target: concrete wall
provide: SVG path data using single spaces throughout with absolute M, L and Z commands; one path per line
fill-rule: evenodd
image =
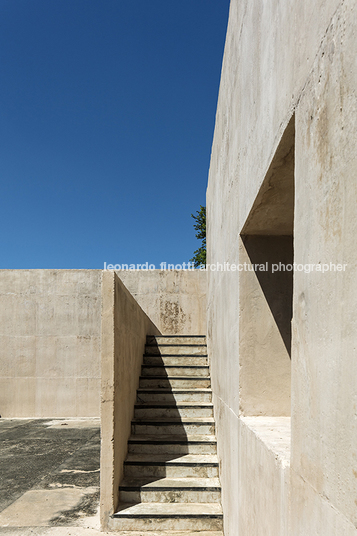
M 259 536 L 275 536 L 279 534 L 288 534 L 289 485 L 290 475 L 289 467 L 290 459 L 290 419 L 286 417 L 241 417 L 239 424 L 239 434 L 238 438 L 239 446 L 238 469 L 240 473 L 240 480 L 246 484 L 238 489 L 238 512 L 242 512 L 238 517 L 237 525 L 240 534 Z
M 266 438 L 258 438 L 257 430 L 246 425 L 244 415 L 279 415 L 279 399 L 272 394 L 280 389 L 279 384 L 263 383 L 261 369 L 271 372 L 271 341 L 283 348 L 283 336 L 279 342 L 278 324 L 264 292 L 264 283 L 252 275 L 224 272 L 208 273 L 208 340 L 213 382 L 215 412 L 218 423 L 218 436 L 226 536 L 269 534 L 280 536 L 357 535 L 357 452 L 356 313 L 357 309 L 356 278 L 357 184 L 355 179 L 357 124 L 357 64 L 357 6 L 353 0 L 332 0 L 270 1 L 232 0 L 223 65 L 207 194 L 208 242 L 208 263 L 241 262 L 245 237 L 253 208 L 264 198 L 264 185 L 294 112 L 295 137 L 294 144 L 294 261 L 298 263 L 349 263 L 345 272 L 307 274 L 294 272 L 291 360 L 291 466 L 283 470 L 284 482 L 289 481 L 290 516 L 284 489 L 272 485 L 271 494 L 267 496 L 266 476 L 273 483 L 282 479 L 281 464 L 274 467 L 271 459 L 261 457 Z M 242 458 L 252 467 L 260 467 L 264 485 L 258 485 L 259 480 L 243 468 Z M 262 379 L 252 397 L 252 370 L 253 366 Z M 285 392 L 288 375 L 284 362 L 279 369 Z M 275 498 L 283 510 L 267 507 Z M 260 518 L 267 528 L 265 533 L 255 521 Z M 281 405 L 281 415 L 286 415 L 286 399 Z M 247 347 L 254 362 L 242 351 Z M 255 234 L 277 234 L 264 232 L 263 226 Z M 264 348 L 268 351 L 268 361 L 264 362 Z M 251 499 L 242 503 L 245 492 Z M 263 208 L 269 212 L 271 200 Z M 252 292 L 244 284 L 244 277 Z
M 0 270 L 0 416 L 5 417 L 29 417 L 99 416 L 100 408 L 100 354 L 101 334 L 100 330 L 101 308 L 101 270 Z
M 147 335 L 158 335 L 159 331 L 144 312 L 116 274 L 106 270 L 103 274 L 102 297 L 102 384 L 101 407 L 101 521 L 103 530 L 109 528 L 110 516 L 118 505 L 119 484 L 123 474 L 123 465 L 127 450 L 127 442 L 131 432 L 131 423 L 134 413 L 134 407 Z
M 199 270 L 189 271 L 167 271 L 155 270 L 148 272 L 139 272 L 121 271 L 117 274 L 145 312 L 163 334 L 206 335 L 206 273 Z
M 296 167 L 296 212 L 295 255 L 299 262 L 348 262 L 346 271 L 312 275 L 308 278 L 297 272 L 294 285 L 293 364 L 293 379 L 292 392 L 294 412 L 292 423 L 294 439 L 292 446 L 292 476 L 294 483 L 292 510 L 292 529 L 295 534 L 304 534 L 308 525 L 313 534 L 319 526 L 330 527 L 330 532 L 336 534 L 357 534 L 357 528 L 357 253 L 356 243 L 357 223 L 357 184 L 356 180 L 357 158 L 356 146 L 357 134 L 357 66 L 356 62 L 357 2 L 345 1 L 332 19 L 311 73 L 300 99 L 296 114 L 296 152 L 299 156 Z
M 101 270 L 0 270 L 0 416 L 5 417 L 37 417 L 100 416 L 100 359 L 101 337 Z M 185 334 L 206 334 L 206 273 L 198 271 L 158 271 L 152 272 L 120 272 L 120 277 L 143 309 L 162 333 Z

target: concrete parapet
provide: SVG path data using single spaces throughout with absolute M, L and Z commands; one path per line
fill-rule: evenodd
M 102 350 L 101 359 L 102 367 L 101 424 L 102 428 L 101 445 L 101 521 L 103 529 L 107 529 L 109 518 L 118 504 L 119 483 L 123 473 L 123 463 L 126 455 L 128 439 L 130 435 L 131 423 L 134 413 L 134 406 L 147 335 L 157 335 L 161 333 L 144 312 L 116 274 L 112 272 L 104 271 L 102 279 Z

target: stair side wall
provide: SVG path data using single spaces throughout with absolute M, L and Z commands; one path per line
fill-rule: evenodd
M 131 432 L 131 423 L 134 413 L 134 407 L 147 335 L 160 335 L 159 331 L 140 307 L 122 282 L 114 272 L 104 271 L 102 279 L 102 316 L 101 391 L 101 487 L 100 507 L 101 523 L 104 531 L 108 526 L 109 518 L 119 503 L 119 484 L 123 474 L 123 466 L 127 451 L 127 442 Z

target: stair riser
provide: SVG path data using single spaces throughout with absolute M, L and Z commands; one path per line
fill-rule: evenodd
M 205 530 L 218 531 L 223 529 L 223 521 L 221 516 L 217 516 L 207 517 L 209 516 L 191 517 L 190 516 L 183 518 L 178 517 L 162 518 L 155 518 L 151 517 L 147 518 L 134 517 L 128 518 L 111 518 L 109 524 L 109 529 L 113 531 L 122 531 L 126 530 L 141 531 L 159 531 L 190 530 L 194 527 L 196 531 Z
M 158 425 L 154 424 L 136 423 L 132 423 L 132 435 L 136 434 L 163 435 L 161 434 L 167 435 L 171 434 L 175 435 L 186 434 L 203 434 L 208 435 L 215 434 L 215 425 L 210 423 L 209 424 L 201 423 L 197 423 L 193 424 L 185 423 L 179 422 L 181 423 Z
M 175 336 L 169 337 L 163 337 L 147 336 L 147 345 L 158 345 L 162 344 L 171 345 L 187 345 L 191 344 L 198 345 L 206 345 L 206 337 L 200 337 L 196 336 L 188 337 L 179 337 Z
M 197 407 L 183 408 L 159 408 L 140 408 L 135 409 L 135 418 L 138 419 L 149 419 L 147 420 L 158 418 L 176 418 L 180 417 L 184 418 L 207 417 L 213 417 L 213 407 L 201 408 Z
M 137 394 L 137 403 L 170 403 L 183 403 L 187 402 L 208 403 L 212 402 L 212 392 L 204 392 L 195 391 L 191 392 L 173 393 L 175 392 L 163 393 L 141 392 Z
M 124 472 L 127 479 L 131 478 L 150 477 L 186 478 L 184 477 L 192 478 L 196 477 L 201 478 L 213 478 L 218 477 L 218 466 L 197 466 L 193 467 L 185 466 L 174 466 L 170 465 L 164 466 L 156 466 L 150 465 L 146 466 L 124 465 Z
M 207 366 L 208 362 L 207 357 L 199 356 L 161 356 L 157 355 L 155 356 L 145 356 L 143 361 L 144 365 L 155 365 L 172 366 L 176 365 L 187 366 Z
M 167 367 L 161 366 L 157 367 L 147 366 L 144 365 L 142 368 L 142 376 L 161 376 L 165 377 L 172 376 L 188 376 L 209 377 L 209 367 Z
M 158 491 L 144 491 L 143 489 L 136 491 L 128 491 L 120 490 L 119 497 L 120 502 L 125 503 L 135 503 L 139 502 L 146 503 L 194 503 L 216 503 L 220 501 L 221 496 L 220 491 L 214 491 L 206 490 L 208 491 L 196 490 L 182 490 Z
M 150 355 L 189 355 L 198 356 L 202 355 L 207 356 L 207 346 L 145 346 L 145 354 Z
M 211 384 L 209 378 L 190 379 L 191 378 L 178 379 L 172 378 L 169 380 L 165 378 L 141 378 L 139 385 L 141 389 L 156 389 L 160 388 L 167 389 L 185 389 L 206 388 L 210 388 Z
M 157 454 L 217 454 L 217 448 L 216 444 L 203 443 L 197 444 L 182 444 L 184 445 L 177 444 L 150 444 L 144 443 L 136 444 L 138 443 L 132 444 L 129 443 L 128 448 L 128 453 L 143 454 L 150 454 L 148 453 Z

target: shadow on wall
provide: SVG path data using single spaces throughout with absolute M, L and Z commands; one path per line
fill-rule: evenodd
M 295 115 L 293 114 L 284 132 L 273 159 L 241 233 L 242 241 L 251 264 L 264 264 L 268 261 L 269 271 L 256 271 L 256 276 L 267 303 L 269 307 L 288 353 L 291 359 L 291 330 L 293 291 L 293 270 L 288 270 L 287 265 L 292 268 L 293 258 L 294 201 L 295 191 L 294 178 L 295 156 Z M 280 266 L 272 273 L 272 264 Z
M 292 310 L 293 288 L 293 271 L 279 270 L 272 273 L 271 269 L 273 264 L 285 267 L 293 263 L 293 236 L 249 236 L 243 237 L 243 242 L 250 260 L 251 264 L 264 264 L 268 261 L 269 271 L 256 271 L 256 276 L 259 283 L 288 353 L 291 359 L 291 330 Z

